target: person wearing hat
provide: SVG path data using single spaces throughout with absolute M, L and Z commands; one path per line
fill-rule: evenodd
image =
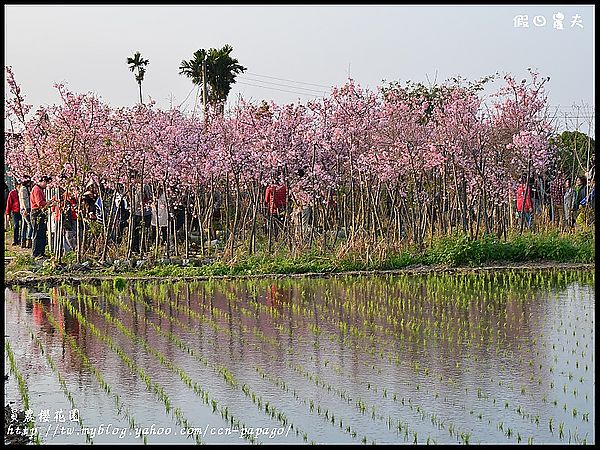
M 32 248 L 32 237 L 33 229 L 30 216 L 31 211 L 30 192 L 32 181 L 29 177 L 25 177 L 21 182 L 21 185 L 18 190 L 19 201 L 22 219 L 21 228 L 21 248 Z
M 46 230 L 47 226 L 46 219 L 46 211 L 49 205 L 46 199 L 45 193 L 44 191 L 50 178 L 46 176 L 42 176 L 32 189 L 30 194 L 31 212 L 31 220 L 33 225 L 32 250 L 32 256 L 35 258 L 45 258 L 45 248 L 47 244 L 47 239 Z
M 20 185 L 20 181 L 15 180 L 15 188 L 9 192 L 6 202 L 6 206 L 5 215 L 12 218 L 13 228 L 13 239 L 12 246 L 20 245 L 21 239 L 21 229 L 20 231 L 21 217 L 20 208 L 18 194 L 18 189 Z

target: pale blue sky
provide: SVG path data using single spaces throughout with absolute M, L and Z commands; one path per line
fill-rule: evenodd
M 178 74 L 179 64 L 199 48 L 220 47 L 228 42 L 234 49 L 232 55 L 248 68 L 231 91 L 229 105 L 236 101 L 238 94 L 249 100 L 272 99 L 279 103 L 306 101 L 313 95 L 321 96 L 328 88 L 265 77 L 272 77 L 327 86 L 344 84 L 348 74 L 363 86 L 373 89 L 384 80 L 433 81 L 436 73 L 438 82 L 457 74 L 472 80 L 496 72 L 512 72 L 519 80 L 525 77 L 527 67 L 535 68 L 552 79 L 548 85 L 549 103 L 567 109 L 575 103 L 594 106 L 594 5 L 428 6 L 381 5 L 377 6 L 308 5 L 304 6 L 116 6 L 5 5 L 5 65 L 11 65 L 28 101 L 35 106 L 59 102 L 53 83 L 64 82 L 75 92 L 95 92 L 113 106 L 132 105 L 138 100 L 137 82 L 124 61 L 138 49 L 150 62 L 143 85 L 144 100 L 151 96 L 161 108 L 168 108 L 171 96 L 175 105 L 182 103 L 192 88 L 190 80 Z M 513 19 L 516 14 L 529 15 L 529 28 L 514 28 Z M 554 29 L 552 15 L 560 10 L 565 16 L 563 31 Z M 533 16 L 545 16 L 545 27 L 534 27 Z M 572 16 L 580 15 L 583 28 L 571 26 Z M 190 112 L 193 107 L 193 93 L 185 104 Z M 299 88 L 315 89 L 319 92 L 306 91 Z M 491 88 L 499 88 L 499 80 Z

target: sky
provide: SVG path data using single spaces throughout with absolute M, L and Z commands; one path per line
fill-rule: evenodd
M 580 105 L 579 116 L 594 117 L 594 82 L 594 5 L 403 6 L 399 5 L 235 5 L 125 6 L 5 5 L 5 66 L 11 66 L 29 104 L 37 106 L 59 103 L 59 96 L 52 84 L 61 82 L 76 93 L 93 92 L 113 107 L 134 105 L 140 98 L 134 75 L 127 67 L 126 58 L 139 51 L 149 62 L 142 87 L 145 103 L 150 96 L 161 109 L 179 105 L 191 113 L 196 93 L 190 79 L 178 74 L 181 61 L 192 59 L 194 51 L 230 44 L 233 48 L 232 56 L 247 68 L 230 91 L 228 106 L 234 105 L 240 97 L 258 103 L 265 98 L 281 104 L 304 102 L 327 94 L 332 86 L 341 86 L 350 77 L 363 87 L 374 90 L 385 81 L 441 82 L 456 75 L 472 80 L 496 73 L 511 73 L 519 80 L 528 77 L 527 68 L 537 69 L 541 75 L 551 77 L 547 86 L 548 102 L 562 116 L 575 117 L 574 105 Z M 553 17 L 557 13 L 564 14 L 563 29 L 555 29 Z M 528 27 L 516 26 L 515 16 L 526 15 Z M 488 92 L 501 88 L 502 79 L 489 85 Z

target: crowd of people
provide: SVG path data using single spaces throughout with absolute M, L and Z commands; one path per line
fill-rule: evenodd
M 45 249 L 47 244 L 46 233 L 46 212 L 51 203 L 47 202 L 45 192 L 50 177 L 43 176 L 35 183 L 29 178 L 16 181 L 14 189 L 10 191 L 6 197 L 6 206 L 5 215 L 12 217 L 13 237 L 12 245 L 19 245 L 25 248 L 32 248 L 32 257 L 45 258 Z
M 5 214 L 12 224 L 12 245 L 30 249 L 33 258 L 47 258 L 46 249 L 50 235 L 50 248 L 53 253 L 58 245 L 62 254 L 83 245 L 81 238 L 85 230 L 89 233 L 94 227 L 102 228 L 112 243 L 121 244 L 128 228 L 132 254 L 139 254 L 148 251 L 148 243 L 174 245 L 174 235 L 184 227 L 186 205 L 180 203 L 169 202 L 164 188 L 153 189 L 147 184 L 138 183 L 128 194 L 121 186 L 116 189 L 102 188 L 93 182 L 89 184 L 79 200 L 60 185 L 51 191 L 55 194 L 48 200 L 46 196 L 49 177 L 43 176 L 35 181 L 28 177 L 16 181 L 14 189 L 9 192 L 5 182 Z M 536 221 L 540 222 L 544 219 L 565 230 L 593 221 L 595 198 L 594 174 L 593 169 L 585 175 L 577 176 L 573 185 L 570 180 L 560 173 L 550 181 L 545 177 L 523 175 L 516 191 L 517 227 L 531 229 Z M 282 231 L 285 218 L 289 215 L 294 230 L 306 233 L 313 224 L 313 211 L 311 205 L 303 205 L 290 209 L 290 191 L 284 182 L 266 186 L 263 203 L 269 235 L 276 237 Z M 212 210 L 212 220 L 217 223 L 221 220 L 222 194 L 214 190 L 210 203 Z M 322 197 L 328 199 L 327 210 L 336 211 L 336 205 L 333 193 Z M 198 218 L 190 213 L 189 231 L 199 230 Z M 104 208 L 103 200 L 113 207 Z M 62 239 L 55 239 L 58 232 L 62 235 Z
M 570 179 L 559 173 L 552 181 L 540 176 L 534 177 L 528 177 L 525 173 L 522 177 L 516 191 L 516 205 L 517 217 L 523 227 L 532 228 L 535 216 L 540 219 L 544 217 L 544 211 L 546 211 L 548 220 L 563 229 L 571 229 L 582 223 L 590 222 L 594 218 L 595 194 L 594 169 L 592 168 L 587 175 L 580 175 L 575 178 L 574 186 Z

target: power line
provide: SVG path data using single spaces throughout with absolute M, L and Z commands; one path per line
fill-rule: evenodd
M 298 89 L 303 90 L 315 92 L 322 94 L 325 93 L 321 90 L 317 90 L 309 88 L 305 88 L 297 86 L 294 86 L 286 84 L 278 83 L 251 78 L 247 78 L 245 77 L 240 79 L 245 80 L 247 80 L 266 84 L 270 84 L 278 86 L 286 87 L 294 89 Z
M 186 97 L 179 106 L 180 109 L 181 107 L 188 99 L 192 92 L 196 87 L 195 85 L 194 85 Z
M 291 91 L 277 88 L 273 87 L 256 85 L 255 84 L 247 83 L 240 81 L 238 83 L 245 85 L 262 88 L 267 89 L 275 90 L 284 92 L 302 95 L 313 97 L 317 97 L 319 96 L 313 94 L 309 94 L 304 92 Z
M 304 82 L 287 79 L 263 75 L 258 74 L 250 72 L 247 72 L 248 75 L 251 75 L 266 78 L 274 79 L 282 81 L 286 81 L 294 83 L 310 85 L 319 87 L 323 87 L 328 89 L 332 88 L 329 86 L 319 84 Z

